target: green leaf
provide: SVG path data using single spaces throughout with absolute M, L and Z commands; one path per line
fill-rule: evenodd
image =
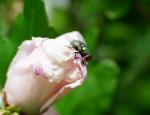
M 91 25 L 93 26 L 89 28 L 83 33 L 87 44 L 89 48 L 91 51 L 92 52 L 94 52 L 96 48 L 99 38 L 100 33 L 100 29 L 95 25 Z
M 1 38 L 0 39 L 0 47 L 1 45 L 0 52 L 1 56 L 0 57 L 0 66 L 1 64 L 0 69 L 0 87 L 2 88 L 4 85 L 6 78 L 6 74 L 8 67 L 9 64 L 13 56 L 14 56 L 15 50 L 14 44 L 12 44 L 12 42 L 7 38 L 3 38 L 5 37 Z
M 40 0 L 24 0 L 24 9 L 23 13 L 18 16 L 15 22 L 12 34 L 12 38 L 16 41 L 17 44 L 26 39 L 30 39 L 32 36 L 49 37 L 51 38 L 55 36 L 56 34 L 56 33 L 53 28 L 49 27 L 49 25 L 46 13 L 45 11 L 43 2 Z
M 36 36 L 51 37 L 55 35 L 54 31 L 53 29 L 49 27 L 48 19 L 46 14 L 43 2 L 40 0 L 25 0 L 24 5 L 24 18 L 26 22 L 29 34 L 31 35 L 29 36 Z
M 113 21 L 113 22 L 107 24 L 106 28 L 103 30 L 105 30 L 104 33 L 106 40 L 107 38 L 110 43 L 109 39 L 110 40 L 112 41 L 110 42 L 117 42 L 115 43 L 119 42 L 122 43 L 120 42 L 131 41 L 132 39 L 136 39 L 137 36 L 138 38 L 138 34 L 137 30 L 133 25 L 117 21 Z
M 132 1 L 130 0 L 123 1 L 121 0 L 104 0 L 104 4 L 105 8 L 104 13 L 108 19 L 117 19 L 122 17 L 126 15 L 129 11 L 130 10 Z

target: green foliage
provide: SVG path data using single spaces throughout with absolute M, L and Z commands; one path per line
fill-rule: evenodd
M 14 44 L 12 44 L 12 43 L 8 38 L 4 37 L 0 37 L 0 47 L 1 45 L 0 52 L 0 66 L 1 64 L 0 69 L 0 87 L 2 87 L 4 85 L 6 77 L 5 78 L 6 75 L 6 71 L 7 73 L 8 66 L 15 52 Z
M 20 43 L 22 40 L 29 39 L 33 36 L 50 37 L 52 38 L 53 37 L 57 34 L 56 33 L 53 28 L 49 27 L 49 25 L 43 3 L 41 0 L 25 0 L 24 3 L 24 8 L 23 13 L 18 16 L 15 22 L 11 37 L 17 42 Z
M 88 72 L 89 72 L 87 80 L 81 88 L 79 88 L 68 95 L 62 100 L 58 103 L 58 109 L 65 115 L 85 114 L 94 115 L 146 115 L 150 114 L 150 102 L 147 100 L 150 100 L 150 94 L 148 90 L 150 87 L 148 84 L 150 81 L 149 77 L 150 75 L 149 70 L 150 66 L 150 20 L 150 4 L 149 0 L 124 0 L 126 1 L 118 0 L 71 0 L 70 6 L 65 13 L 65 12 L 60 13 L 61 8 L 57 7 L 54 9 L 53 16 L 51 20 L 56 22 L 57 24 L 57 20 L 55 20 L 55 16 L 60 15 L 66 16 L 64 15 L 70 14 L 70 27 L 68 27 L 68 23 L 63 23 L 64 27 L 57 25 L 53 26 L 59 29 L 58 33 L 62 33 L 67 31 L 65 27 L 80 30 L 84 36 L 89 47 L 93 54 L 93 59 L 89 67 Z M 99 66 L 103 66 L 99 62 L 100 60 L 107 59 L 106 58 L 114 60 L 120 67 L 120 71 L 119 78 L 111 78 L 115 81 L 119 83 L 118 85 L 114 84 L 111 87 L 109 79 L 104 79 L 107 78 L 107 74 L 103 73 L 101 68 L 96 67 Z M 101 93 L 106 97 L 108 96 L 102 91 L 108 91 L 99 84 L 107 84 L 108 88 L 115 94 L 107 98 L 109 103 L 105 103 L 105 99 L 101 97 Z M 108 74 L 113 74 L 113 72 L 109 70 Z M 104 100 L 105 105 L 109 105 L 104 108 L 103 105 Z M 88 82 L 92 82 L 90 86 L 88 86 Z M 88 94 L 89 93 L 94 96 L 89 97 Z M 117 90 L 113 89 L 113 87 L 117 87 Z M 67 110 L 62 108 L 66 106 Z M 106 71 L 109 69 L 105 67 Z M 85 89 L 90 89 L 88 91 Z M 83 93 L 86 92 L 86 94 Z
M 0 62 L 1 67 L 0 68 L 0 84 L 1 88 L 4 84 L 6 79 L 6 73 L 10 62 L 13 57 L 14 56 L 18 46 L 22 41 L 27 39 L 31 39 L 32 36 L 36 36 L 49 37 L 51 38 L 55 36 L 56 34 L 55 30 L 51 27 L 49 27 L 49 25 L 47 17 L 44 6 L 44 3 L 40 0 L 24 0 L 24 7 L 23 11 L 16 19 L 13 25 L 10 34 L 7 36 L 3 36 L 5 35 L 0 36 L 0 43 L 1 47 L 0 52 L 1 53 Z
M 108 19 L 117 19 L 122 17 L 126 15 L 130 9 L 132 2 L 132 0 L 124 0 L 126 1 L 118 0 L 106 0 L 102 1 L 104 2 L 105 9 L 104 7 L 105 10 L 104 13 Z
M 87 44 L 93 55 L 93 59 L 88 66 L 88 74 L 87 79 L 84 84 L 71 92 L 58 102 L 56 105 L 57 110 L 63 115 L 77 115 L 75 114 L 84 115 L 150 115 L 150 94 L 149 90 L 150 74 L 149 72 L 150 64 L 150 1 L 148 0 L 74 0 L 70 0 L 68 7 L 64 9 L 56 5 L 52 11 L 48 12 L 50 19 L 48 20 L 47 16 L 45 12 L 45 7 L 42 0 L 24 0 L 24 10 L 16 19 L 13 23 L 12 28 L 10 25 L 10 32 L 5 35 L 0 35 L 0 73 L 0 83 L 2 87 L 4 85 L 6 72 L 11 59 L 16 51 L 17 46 L 25 39 L 30 39 L 32 36 L 53 37 L 57 35 L 53 28 L 49 27 L 49 22 L 57 31 L 60 34 L 70 31 L 77 30 L 81 32 L 85 38 Z M 3 26 L 0 16 L 0 33 L 6 32 L 7 28 Z M 10 2 L 7 0 L 6 4 Z M 5 4 L 4 0 L 1 0 Z

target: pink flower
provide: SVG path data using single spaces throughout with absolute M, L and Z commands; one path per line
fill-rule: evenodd
M 65 34 L 53 39 L 37 37 L 33 37 L 32 40 L 27 40 L 22 43 L 19 48 L 17 53 L 12 62 L 9 68 L 7 75 L 7 79 L 5 87 L 6 97 L 7 102 L 9 105 L 14 104 L 18 106 L 22 107 L 23 112 L 27 114 L 36 114 L 42 112 L 48 108 L 50 104 L 52 104 L 55 100 L 59 98 L 65 94 L 69 91 L 78 86 L 81 85 L 85 78 L 87 73 L 86 64 L 83 63 L 83 56 L 71 45 L 72 41 L 77 40 L 85 43 L 82 36 L 79 32 L 71 32 L 66 34 Z

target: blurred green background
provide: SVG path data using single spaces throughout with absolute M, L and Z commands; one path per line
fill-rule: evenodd
M 17 46 L 25 39 L 29 39 L 33 36 L 39 36 L 52 38 L 64 33 L 75 30 L 80 31 L 84 36 L 88 46 L 94 56 L 88 67 L 88 74 L 87 79 L 82 86 L 79 87 L 72 91 L 59 101 L 56 104 L 57 111 L 63 115 L 150 115 L 150 0 L 42 0 L 0 0 L 0 88 L 4 86 L 6 78 L 6 72 L 9 64 L 14 55 L 17 50 Z

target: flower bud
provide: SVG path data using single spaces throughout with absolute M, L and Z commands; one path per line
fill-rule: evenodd
M 53 39 L 37 37 L 33 37 L 32 40 L 26 40 L 19 46 L 18 51 L 16 55 L 10 65 L 7 75 L 7 80 L 5 86 L 6 100 L 8 105 L 12 105 L 20 106 L 25 114 L 34 115 L 44 111 L 56 100 L 65 94 L 72 89 L 82 84 L 87 74 L 86 65 L 83 61 L 83 57 L 78 50 L 74 48 L 71 44 L 73 40 L 78 40 L 85 43 L 82 36 L 79 32 L 71 32 L 66 34 L 65 34 Z

